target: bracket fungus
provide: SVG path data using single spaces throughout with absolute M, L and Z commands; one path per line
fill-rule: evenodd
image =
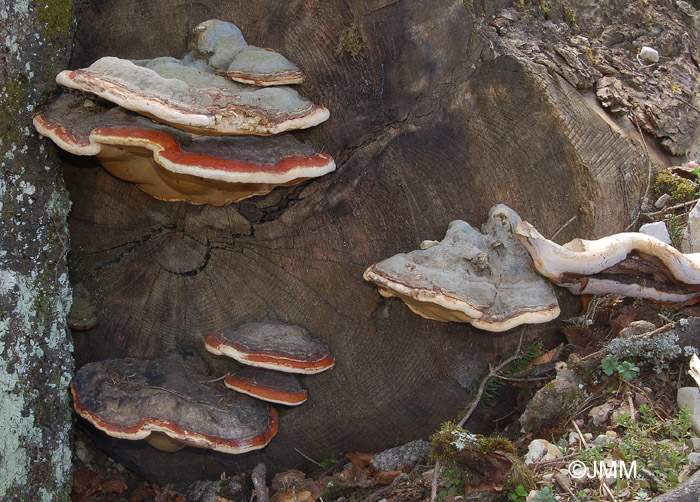
M 253 46 L 247 44 L 239 28 L 233 24 L 218 20 L 208 20 L 194 28 L 191 47 L 197 57 L 204 60 L 212 67 L 225 75 L 233 81 L 259 86 L 286 85 L 303 83 L 305 78 L 303 72 L 294 64 L 280 54 L 270 49 L 265 49 Z
M 516 234 L 532 256 L 535 267 L 543 275 L 575 294 L 600 294 L 609 293 L 668 302 L 680 302 L 700 295 L 700 253 L 683 254 L 671 246 L 649 235 L 633 232 L 621 233 L 595 240 L 575 239 L 561 246 L 545 238 L 528 222 L 520 222 L 516 228 Z
M 249 197 L 268 193 L 276 186 L 297 184 L 307 179 L 323 175 L 335 169 L 335 163 L 330 155 L 315 152 L 310 146 L 297 141 L 289 134 L 268 137 L 250 136 L 204 136 L 194 137 L 188 133 L 159 123 L 119 107 L 108 108 L 78 95 L 64 94 L 56 99 L 44 110 L 33 117 L 35 128 L 65 150 L 78 155 L 95 155 L 109 172 L 119 178 L 136 184 L 143 190 L 158 199 L 172 201 L 181 200 L 196 204 L 223 205 Z
M 230 328 L 208 335 L 205 342 L 207 350 L 216 355 L 224 355 L 246 365 L 289 373 L 306 374 L 315 374 L 332 368 L 335 361 L 327 345 L 314 339 L 306 330 L 298 326 L 276 323 L 261 323 L 248 323 L 236 328 Z
M 383 296 L 400 298 L 416 313 L 426 318 L 447 322 L 467 322 L 480 329 L 497 332 L 504 331 L 526 323 L 544 323 L 556 318 L 560 312 L 556 296 L 550 285 L 530 268 L 532 261 L 527 251 L 516 239 L 513 228 L 522 220 L 513 210 L 500 204 L 492 208 L 481 233 L 464 221 L 456 220 L 450 223 L 445 238 L 439 243 L 405 254 L 399 254 L 371 266 L 364 272 L 364 278 L 376 284 Z
M 156 433 L 154 446 L 161 446 L 166 435 L 165 450 L 174 451 L 170 439 L 192 446 L 236 454 L 263 448 L 277 432 L 278 420 L 276 411 L 268 404 L 241 394 L 230 394 L 223 386 L 210 383 L 199 383 L 207 378 L 201 368 L 181 357 L 171 356 L 151 361 L 136 359 L 119 359 L 96 362 L 85 365 L 76 372 L 71 388 L 76 412 L 97 428 L 114 437 L 126 439 L 144 439 Z
M 299 379 L 296 375 L 252 367 L 248 367 L 236 373 L 228 376 L 223 382 L 228 388 L 264 401 L 291 406 L 300 405 L 308 399 L 308 392 L 302 388 Z
M 308 128 L 320 124 L 330 116 L 326 107 L 314 104 L 289 87 L 260 88 L 238 84 L 216 74 L 202 65 L 172 58 L 158 58 L 154 60 L 133 61 L 110 57 L 103 57 L 87 68 L 75 70 L 63 70 L 57 77 L 57 82 L 67 87 L 92 93 L 119 105 L 181 129 L 201 134 L 233 135 L 238 134 L 270 135 L 294 129 Z

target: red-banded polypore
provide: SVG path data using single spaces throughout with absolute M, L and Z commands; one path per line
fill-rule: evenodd
M 383 296 L 400 298 L 416 313 L 426 318 L 448 322 L 465 322 L 483 330 L 500 332 L 528 323 L 544 323 L 556 318 L 560 312 L 556 295 L 548 282 L 531 269 L 532 261 L 526 249 L 519 243 L 514 234 L 514 228 L 521 220 L 513 210 L 502 204 L 492 208 L 482 234 L 464 221 L 456 220 L 450 223 L 445 238 L 437 244 L 431 242 L 426 248 L 394 256 L 371 266 L 364 272 L 364 278 L 376 284 Z
M 150 361 L 135 359 L 119 359 L 88 363 L 76 372 L 71 387 L 76 413 L 110 436 L 126 439 L 146 439 L 153 434 L 160 433 L 187 446 L 192 446 L 236 454 L 263 448 L 276 433 L 278 424 L 277 413 L 270 405 L 241 394 L 231 394 L 220 382 L 206 383 L 209 377 L 202 371 L 201 359 L 194 364 L 177 353 L 166 358 Z
M 205 342 L 206 349 L 214 354 L 227 356 L 249 367 L 225 378 L 225 385 L 234 390 L 265 401 L 294 406 L 304 403 L 308 396 L 294 373 L 310 375 L 325 371 L 333 367 L 335 360 L 327 345 L 314 339 L 306 330 L 298 326 L 276 323 L 249 323 L 235 328 L 231 328 L 208 335 Z
M 108 108 L 80 95 L 64 94 L 53 101 L 49 106 L 34 117 L 35 128 L 42 134 L 52 139 L 59 147 L 76 155 L 95 155 L 109 172 L 119 178 L 136 184 L 142 189 L 158 199 L 172 201 L 182 200 L 197 204 L 223 205 L 255 195 L 268 193 L 276 186 L 297 184 L 307 179 L 320 176 L 335 170 L 335 163 L 330 155 L 315 152 L 310 146 L 297 141 L 289 134 L 268 137 L 248 136 L 208 136 L 194 137 L 188 133 L 156 122 L 118 107 Z
M 206 339 L 206 349 L 216 355 L 224 355 L 246 365 L 289 373 L 306 374 L 315 374 L 332 368 L 335 361 L 327 346 L 323 343 L 314 339 L 306 330 L 298 326 L 276 323 L 261 323 L 247 323 L 236 328 L 230 328 L 210 334 Z
M 574 294 L 600 294 L 609 293 L 668 302 L 681 302 L 700 295 L 700 253 L 684 254 L 667 244 L 646 234 L 633 232 L 621 233 L 595 240 L 575 239 L 561 246 L 545 238 L 528 222 L 520 222 L 516 228 L 517 236 L 530 253 L 537 271 Z
M 274 51 L 253 46 L 247 44 L 239 28 L 233 24 L 219 20 L 208 20 L 194 28 L 191 43 L 191 47 L 196 57 L 205 61 L 220 74 L 224 74 L 230 79 L 238 82 L 260 86 L 300 84 L 305 80 L 303 72 L 294 64 L 280 54 Z
M 292 374 L 252 367 L 248 367 L 226 377 L 224 381 L 226 387 L 265 401 L 292 406 L 300 405 L 308 399 L 308 393 L 302 387 L 298 377 Z
M 289 87 L 284 86 L 260 88 L 238 84 L 216 74 L 199 62 L 165 57 L 152 60 L 133 61 L 110 57 L 103 57 L 87 68 L 75 70 L 63 70 L 57 77 L 57 82 L 67 87 L 95 94 L 121 106 L 178 128 L 199 134 L 222 135 L 252 134 L 257 135 L 269 135 L 295 129 L 311 128 L 329 118 L 329 111 L 322 106 L 314 104 Z

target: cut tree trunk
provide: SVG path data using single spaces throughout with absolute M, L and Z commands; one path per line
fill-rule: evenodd
M 11 1 L 0 4 L 0 37 L 5 46 L 0 55 L 0 209 L 0 501 L 68 501 L 71 487 L 71 441 L 72 425 L 68 389 L 73 370 L 72 341 L 67 331 L 65 319 L 71 300 L 66 259 L 69 244 L 66 221 L 70 203 L 54 147 L 34 132 L 31 119 L 34 108 L 53 91 L 55 74 L 67 64 L 77 8 L 72 1 Z
M 337 360 L 334 370 L 304 379 L 309 402 L 280 413 L 280 433 L 264 451 L 235 457 L 188 449 L 168 455 L 144 446 L 103 438 L 112 453 L 150 478 L 164 482 L 219 476 L 221 471 L 250 468 L 263 460 L 272 472 L 304 464 L 303 454 L 319 460 L 350 450 L 375 451 L 429 434 L 442 422 L 455 417 L 469 400 L 469 389 L 484 373 L 487 365 L 518 345 L 519 330 L 494 335 L 460 324 L 432 322 L 414 315 L 400 300 L 384 299 L 361 276 L 366 266 L 394 254 L 414 250 L 423 239 L 442 239 L 449 221 L 459 218 L 480 226 L 492 204 L 505 203 L 549 236 L 574 217 L 558 239 L 591 238 L 622 230 L 636 218 L 652 172 L 669 159 L 653 137 L 641 138 L 629 118 L 608 116 L 591 93 L 572 85 L 573 76 L 594 70 L 544 64 L 518 52 L 499 38 L 492 16 L 512 3 L 458 1 L 261 0 L 241 1 L 119 0 L 90 3 L 81 15 L 72 68 L 83 67 L 106 55 L 130 58 L 183 55 L 189 30 L 210 17 L 235 22 L 252 45 L 274 48 L 302 67 L 308 78 L 301 91 L 331 110 L 330 121 L 297 135 L 334 156 L 338 171 L 296 187 L 278 188 L 270 194 L 220 208 L 159 201 L 108 174 L 97 165 L 71 158 L 65 172 L 74 207 L 69 224 L 74 245 L 70 273 L 90 290 L 100 314 L 100 325 L 76 336 L 76 363 L 127 356 L 153 358 L 178 345 L 192 346 L 204 354 L 204 337 L 212 331 L 253 321 L 278 320 L 302 326 L 329 344 Z M 528 328 L 526 340 L 550 336 L 558 329 L 556 323 Z M 521 17 L 507 22 L 547 24 L 535 11 L 510 9 Z M 233 366 L 207 354 L 215 376 Z M 483 417 L 471 419 L 476 430 L 487 426 Z

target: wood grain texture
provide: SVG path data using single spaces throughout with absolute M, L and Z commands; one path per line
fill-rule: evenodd
M 320 179 L 221 208 L 159 202 L 96 168 L 68 166 L 67 177 L 74 203 L 71 219 L 73 280 L 86 282 L 102 312 L 99 327 L 76 336 L 77 363 L 125 356 L 156 357 L 177 345 L 190 345 L 202 352 L 205 334 L 246 322 L 272 320 L 299 325 L 328 343 L 337 360 L 333 370 L 303 380 L 310 397 L 302 407 L 280 411 L 280 432 L 263 452 L 233 458 L 186 449 L 173 456 L 112 442 L 111 452 L 154 480 L 218 477 L 222 469 L 250 468 L 262 459 L 272 471 L 304 465 L 295 448 L 318 460 L 349 450 L 373 451 L 429 435 L 441 422 L 453 418 L 469 399 L 468 388 L 492 361 L 517 344 L 519 333 L 488 334 L 466 326 L 421 319 L 398 300 L 385 300 L 361 276 L 366 267 L 380 259 L 416 248 L 423 239 L 441 239 L 450 220 L 462 219 L 478 226 L 494 203 L 506 203 L 548 236 L 576 214 L 577 218 L 558 238 L 594 237 L 622 229 L 646 181 L 646 165 L 639 144 L 614 128 L 570 84 L 539 66 L 501 52 L 487 39 L 484 13 L 456 0 L 378 2 L 326 0 L 197 2 L 117 0 L 90 4 L 83 13 L 72 67 L 83 66 L 104 55 L 135 58 L 182 54 L 188 30 L 212 16 L 238 23 L 249 43 L 275 49 L 297 63 L 308 77 L 300 91 L 331 110 L 329 122 L 296 137 L 307 138 L 337 159 L 338 171 Z M 355 57 L 339 48 L 342 31 L 355 25 L 363 44 Z M 555 334 L 556 324 L 528 328 L 526 339 Z M 231 367 L 208 355 L 211 366 L 218 375 Z M 477 416 L 472 425 L 477 431 L 487 424 Z

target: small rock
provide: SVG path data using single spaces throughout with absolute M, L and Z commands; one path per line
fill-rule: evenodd
M 692 437 L 691 439 L 690 437 L 690 444 L 693 450 L 700 451 L 700 438 L 696 437 Z
M 687 225 L 684 234 L 684 238 L 682 246 L 682 252 L 687 253 L 693 253 L 700 252 L 700 203 L 695 205 L 688 215 Z
M 235 478 L 229 478 L 215 481 L 196 481 L 190 484 L 184 492 L 187 502 L 209 502 L 217 500 L 239 500 L 245 496 L 245 491 L 243 486 L 239 480 Z
M 417 465 L 427 461 L 431 448 L 430 443 L 422 440 L 417 440 L 398 447 L 392 448 L 373 456 L 370 461 L 370 466 L 377 471 L 394 471 L 411 469 Z
M 563 455 L 556 446 L 549 442 L 543 439 L 535 439 L 528 445 L 528 452 L 525 457 L 525 464 L 532 464 L 536 462 L 539 462 L 561 457 Z
M 620 331 L 619 336 L 621 338 L 629 338 L 633 336 L 641 335 L 657 329 L 653 323 L 646 321 L 633 321 L 625 328 Z
M 581 442 L 580 435 L 576 432 L 571 432 L 568 437 L 568 446 L 571 447 L 576 445 Z
M 700 463 L 700 453 L 696 452 L 692 452 L 687 456 L 688 462 L 692 465 L 699 465 Z
M 660 222 L 649 223 L 645 224 L 640 227 L 639 232 L 654 237 L 663 242 L 672 246 L 672 242 L 665 222 L 659 221 Z
M 607 431 L 606 431 L 605 435 L 612 439 L 616 439 L 618 436 L 617 432 L 616 432 L 613 430 L 609 430 Z
M 593 440 L 591 444 L 596 445 L 605 445 L 612 441 L 612 439 L 606 435 L 599 435 Z
M 87 465 L 91 463 L 94 457 L 93 453 L 88 449 L 84 442 L 80 440 L 76 440 L 75 444 L 74 449 L 76 455 L 83 463 L 83 464 Z
M 636 392 L 634 396 L 634 402 L 637 407 L 640 407 L 644 405 L 649 406 L 651 406 L 651 403 L 649 399 L 643 394 L 639 392 Z
M 593 422 L 596 427 L 600 426 L 605 423 L 606 423 L 612 411 L 615 407 L 615 404 L 609 401 L 593 408 L 589 411 L 589 415 Z
M 569 492 L 571 491 L 571 481 L 568 475 L 566 475 L 561 473 L 557 473 L 554 475 L 554 479 L 556 482 L 564 491 Z
M 677 390 L 677 403 L 679 408 L 685 408 L 691 411 L 689 418 L 692 427 L 696 434 L 700 434 L 700 390 L 696 387 L 684 387 Z
M 564 414 L 575 409 L 584 396 L 584 392 L 581 387 L 581 379 L 563 363 L 557 366 L 557 374 L 555 379 L 540 389 L 536 393 L 528 403 L 520 419 L 521 426 L 527 432 L 539 430 L 545 426 L 549 426 Z
M 586 441 L 591 441 L 593 437 L 592 434 L 593 433 L 584 433 L 584 439 L 586 439 Z
M 431 240 L 425 240 L 421 242 L 419 246 L 421 250 L 423 250 L 431 248 L 439 244 L 439 241 Z
M 668 194 L 664 193 L 655 201 L 654 206 L 657 209 L 662 209 L 667 205 L 671 198 L 672 197 Z
M 271 486 L 274 491 L 280 491 L 285 489 L 291 486 L 295 486 L 305 479 L 305 473 L 298 470 L 291 470 L 285 472 L 277 473 L 273 478 L 271 482 Z
M 651 63 L 655 63 L 659 61 L 659 55 L 658 51 L 652 48 L 647 46 L 643 46 L 639 54 L 640 60 Z

